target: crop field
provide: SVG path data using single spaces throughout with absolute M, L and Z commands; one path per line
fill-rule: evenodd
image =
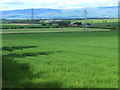
M 4 28 L 2 37 L 3 39 L 2 44 L 3 56 L 2 54 L 3 60 L 2 59 L 3 73 L 3 88 L 47 88 L 45 87 L 52 88 L 117 88 L 118 86 L 118 33 L 117 31 L 113 31 L 102 29 L 96 29 L 96 31 L 89 31 L 93 29 L 90 29 L 90 30 L 86 32 L 82 32 L 81 28 L 80 30 L 73 28 L 61 28 L 57 29 L 26 29 L 24 30 L 20 29 L 8 29 L 10 30 L 5 29 Z M 43 30 L 50 31 L 54 30 L 53 31 L 53 32 L 42 32 Z M 54 32 L 56 31 L 61 31 L 62 29 L 62 32 Z M 30 33 L 25 33 L 26 31 L 26 30 Z
M 94 27 L 105 28 L 114 28 L 112 27 L 117 28 L 118 26 L 118 19 L 88 19 L 87 22 L 92 24 Z M 72 20 L 72 23 L 76 22 L 80 22 L 79 21 L 83 23 L 84 23 L 84 20 Z M 103 20 L 106 21 L 108 22 L 103 22 Z M 107 25 L 112 25 L 108 27 Z
M 84 30 L 84 28 L 61 28 L 63 29 L 59 28 L 46 28 L 42 29 L 44 28 L 38 29 L 39 28 L 35 29 L 2 29 L 2 33 L 4 34 L 11 33 L 37 33 L 50 32 L 79 32 L 77 31 L 81 32 L 79 31 L 83 32 Z M 96 29 L 90 28 L 86 28 L 85 32 L 86 31 L 112 31 L 109 29 Z M 117 30 L 112 30 L 115 31 Z

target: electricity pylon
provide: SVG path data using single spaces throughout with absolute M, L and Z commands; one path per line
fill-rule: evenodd
M 33 7 L 31 10 L 31 21 L 33 25 L 34 14 Z
M 84 23 L 84 32 L 86 30 L 86 26 L 87 16 L 88 13 L 87 10 L 84 10 L 84 14 L 83 14 L 85 22 Z

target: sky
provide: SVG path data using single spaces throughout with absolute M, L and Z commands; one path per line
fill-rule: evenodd
M 120 0 L 0 0 L 0 9 L 1 11 L 10 10 L 22 9 L 37 8 L 46 8 L 61 9 L 73 9 L 77 8 L 92 7 L 103 7 L 114 6 L 118 6 L 118 3 Z

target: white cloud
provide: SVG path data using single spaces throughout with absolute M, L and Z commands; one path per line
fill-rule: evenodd
M 113 6 L 117 6 L 119 1 L 120 0 L 3 0 L 1 1 L 0 2 L 0 6 L 1 10 L 5 10 L 18 9 L 34 8 L 66 8 L 64 9 L 73 8 L 90 7 L 98 7 Z

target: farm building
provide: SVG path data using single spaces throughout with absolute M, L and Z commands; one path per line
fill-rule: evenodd
M 78 26 L 78 24 L 71 24 L 71 26 Z

